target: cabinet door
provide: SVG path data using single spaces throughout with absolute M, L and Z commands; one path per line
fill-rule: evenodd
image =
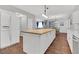
M 10 15 L 7 13 L 2 12 L 1 15 L 1 26 L 9 26 L 10 24 Z
M 0 48 L 4 48 L 8 46 L 10 46 L 10 34 L 9 30 L 2 30 L 1 33 L 1 47 Z
M 40 50 L 40 39 L 39 35 L 36 35 L 27 33 L 23 33 L 23 39 L 24 37 L 23 42 L 23 50 L 24 52 L 33 54 L 34 53 L 41 53 Z
M 41 53 L 44 53 L 48 47 L 49 46 L 50 38 L 49 40 L 50 35 L 49 37 L 47 32 L 46 34 L 41 35 L 40 39 L 41 37 L 40 41 L 41 39 L 40 43 L 41 41 L 40 45 L 41 47 L 40 50 L 41 48 Z
M 15 13 L 13 16 L 12 14 L 11 21 L 11 44 L 15 44 L 15 43 L 19 42 L 20 30 L 20 19 L 17 17 L 16 17 Z

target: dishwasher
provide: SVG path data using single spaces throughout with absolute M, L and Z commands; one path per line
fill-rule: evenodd
M 77 36 L 73 35 L 73 54 L 79 54 L 79 38 Z

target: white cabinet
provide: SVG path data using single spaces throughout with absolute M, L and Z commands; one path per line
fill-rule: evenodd
M 23 32 L 23 51 L 27 53 L 34 54 L 38 54 L 45 53 L 45 52 L 50 45 L 53 41 L 55 38 L 55 33 L 56 35 L 55 31 L 51 31 L 40 35 L 38 34 L 31 33 Z
M 10 45 L 10 35 L 9 37 L 10 34 L 8 30 L 2 30 L 1 32 L 0 30 L 1 34 L 1 38 L 0 42 L 1 42 L 0 48 L 2 48 L 6 47 Z
M 40 53 L 45 53 L 45 52 L 50 45 L 53 41 L 55 38 L 55 32 L 53 31 L 51 31 L 45 34 L 41 35 L 40 39 L 40 43 L 41 49 L 40 47 L 41 51 Z
M 9 30 L 10 28 L 10 22 L 11 16 L 8 12 L 0 11 L 1 12 L 0 15 L 0 21 L 1 21 L 0 23 L 1 25 L 0 24 L 1 30 Z
M 9 26 L 10 24 L 10 15 L 7 13 L 3 13 L 5 12 L 1 13 L 1 26 Z
M 0 11 L 0 25 L 1 23 L 0 28 L 0 41 L 1 45 L 0 43 L 0 48 L 4 48 L 10 45 L 10 17 L 11 17 L 9 13 L 7 12 L 9 11 L 1 10 Z
M 39 49 L 41 49 L 41 53 L 44 53 L 49 45 L 50 41 L 49 37 L 47 36 L 50 34 L 47 33 L 42 35 L 41 34 L 40 40 L 40 44 L 41 48 Z
M 18 42 L 19 42 L 20 30 L 20 22 L 18 21 L 20 21 L 18 16 L 17 18 L 15 13 L 4 10 L 0 9 L 0 25 L 1 23 L 0 28 L 0 48 L 5 48 L 9 46 Z
M 40 42 L 40 36 L 38 35 L 27 33 L 23 33 L 23 39 L 24 37 L 23 44 L 23 51 L 27 53 L 31 53 L 29 54 L 34 53 L 38 53 L 39 52 L 40 54 L 39 48 L 40 50 L 40 44 L 39 46 Z

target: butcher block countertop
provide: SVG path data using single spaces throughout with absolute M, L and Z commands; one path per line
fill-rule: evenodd
M 55 31 L 55 29 L 28 29 L 21 31 L 24 33 L 28 33 L 35 34 L 39 35 L 47 33 L 51 31 Z

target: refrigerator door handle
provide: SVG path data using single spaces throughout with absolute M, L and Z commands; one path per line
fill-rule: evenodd
M 9 28 L 9 26 L 3 26 L 3 28 Z

